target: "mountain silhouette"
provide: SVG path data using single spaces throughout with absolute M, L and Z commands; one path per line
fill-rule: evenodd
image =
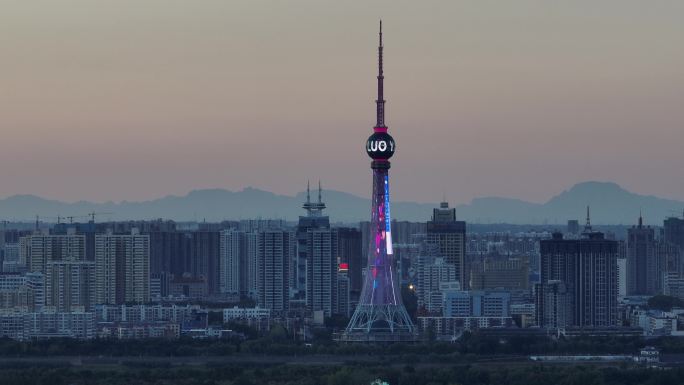
M 19 221 L 29 221 L 37 215 L 45 221 L 55 222 L 57 216 L 65 217 L 72 215 L 83 219 L 88 212 L 107 212 L 112 214 L 99 216 L 99 220 L 119 220 L 164 218 L 182 221 L 212 221 L 266 218 L 296 220 L 298 216 L 305 214 L 301 206 L 307 197 L 304 191 L 294 196 L 281 195 L 250 187 L 238 191 L 219 189 L 194 190 L 184 196 L 168 196 L 153 200 L 137 202 L 108 202 L 98 203 L 83 201 L 69 203 L 46 199 L 33 195 L 16 195 L 0 200 L 0 220 Z M 569 219 L 577 219 L 583 223 L 586 205 L 591 205 L 592 222 L 596 224 L 635 224 L 641 210 L 647 224 L 662 224 L 663 218 L 682 215 L 684 202 L 637 194 L 627 191 L 615 183 L 590 181 L 577 184 L 553 197 L 548 202 L 542 204 L 501 197 L 485 197 L 473 199 L 470 203 L 456 206 L 458 218 L 472 223 L 563 224 Z M 323 197 L 327 207 L 326 212 L 333 222 L 354 222 L 369 219 L 370 199 L 343 192 L 332 190 L 323 190 Z M 437 203 L 392 202 L 392 217 L 399 220 L 427 221 Z M 317 194 L 313 193 L 312 198 L 317 200 Z

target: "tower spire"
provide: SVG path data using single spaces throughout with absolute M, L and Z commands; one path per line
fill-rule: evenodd
M 307 180 L 307 203 L 310 203 L 310 182 L 311 181 Z
M 363 284 L 356 308 L 345 330 L 340 339 L 344 341 L 369 342 L 382 342 L 415 341 L 417 336 L 415 328 L 403 303 L 397 273 L 394 269 L 395 263 L 391 232 L 389 176 L 390 160 L 395 151 L 395 141 L 386 130 L 383 88 L 383 54 L 382 25 L 380 21 L 378 56 L 378 71 L 377 120 L 373 133 L 366 142 L 366 152 L 372 160 L 371 165 L 373 176 L 373 189 L 371 203 L 371 220 L 369 225 L 368 238 L 367 274 L 363 277 Z
M 585 230 L 586 232 L 590 232 L 592 227 L 591 228 L 590 213 L 590 207 L 591 206 L 587 205 L 586 212 L 586 219 Z
M 383 52 L 382 29 L 382 20 L 380 20 L 379 27 L 379 36 L 378 59 L 378 74 L 377 78 L 378 82 L 378 94 L 376 102 L 377 108 L 377 113 L 376 128 L 382 128 L 386 129 L 384 118 L 385 113 L 384 108 L 385 101 L 384 98 L 384 92 L 383 88 L 384 84 L 383 65 Z

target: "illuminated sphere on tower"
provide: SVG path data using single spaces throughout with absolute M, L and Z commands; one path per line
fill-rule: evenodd
M 366 145 L 366 150 L 369 157 L 375 160 L 387 160 L 391 158 L 395 151 L 395 142 L 391 135 L 386 132 L 374 132 L 368 139 Z

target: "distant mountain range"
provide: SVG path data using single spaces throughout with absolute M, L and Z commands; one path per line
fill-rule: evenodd
M 100 220 L 154 219 L 161 218 L 183 221 L 218 221 L 227 219 L 270 218 L 294 220 L 305 212 L 300 207 L 305 199 L 305 192 L 299 193 L 295 196 L 278 195 L 270 192 L 249 187 L 239 191 L 230 191 L 222 189 L 195 190 L 184 196 L 168 196 L 150 201 L 93 203 L 84 201 L 69 203 L 45 199 L 31 195 L 16 195 L 0 200 L 0 220 L 27 221 L 36 215 L 41 216 L 43 221 L 54 222 L 57 216 L 82 215 L 91 212 L 109 212 L 113 214 L 99 216 Z M 564 191 L 542 204 L 532 203 L 510 198 L 494 197 L 477 198 L 466 204 L 456 206 L 459 219 L 475 223 L 546 224 L 563 224 L 569 219 L 578 219 L 583 223 L 586 205 L 592 206 L 591 214 L 593 224 L 636 224 L 640 209 L 644 212 L 644 222 L 650 224 L 662 224 L 663 219 L 670 216 L 681 216 L 684 208 L 684 202 L 631 193 L 613 182 L 584 182 Z M 339 191 L 324 190 L 324 200 L 328 207 L 326 211 L 333 222 L 353 222 L 369 219 L 370 199 Z M 401 220 L 424 221 L 429 219 L 436 204 L 408 202 L 392 202 L 393 218 Z M 81 216 L 74 221 L 87 220 Z

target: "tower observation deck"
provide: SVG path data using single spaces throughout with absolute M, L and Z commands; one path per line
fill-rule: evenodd
M 389 134 L 385 121 L 385 102 L 383 92 L 383 58 L 382 23 L 380 22 L 379 44 L 378 85 L 378 96 L 376 101 L 377 117 L 374 133 L 369 137 L 366 146 L 367 153 L 372 159 L 373 186 L 368 261 L 359 302 L 351 319 L 340 340 L 351 342 L 375 342 L 414 341 L 417 335 L 413 324 L 403 304 L 396 266 L 393 256 L 390 210 L 389 176 L 390 160 L 395 150 L 395 142 Z

